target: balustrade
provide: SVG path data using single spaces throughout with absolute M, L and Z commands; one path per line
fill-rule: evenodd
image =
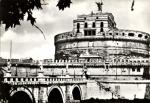
M 77 82 L 81 83 L 79 82 L 84 82 L 83 79 L 84 78 L 57 78 L 43 77 L 26 77 L 28 78 L 24 77 L 4 77 L 4 82 L 7 83 L 14 85 L 18 85 L 29 84 L 36 84 L 40 83 L 40 84 L 55 83 L 66 83 L 64 82 L 68 83 L 66 82 L 72 83 Z M 41 80 L 43 81 L 40 81 Z

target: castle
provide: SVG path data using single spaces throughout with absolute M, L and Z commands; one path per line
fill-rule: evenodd
M 149 73 L 150 71 L 148 66 L 149 64 L 149 48 L 150 40 L 149 42 L 150 35 L 147 33 L 139 31 L 118 29 L 115 22 L 114 17 L 112 13 L 103 13 L 101 9 L 103 8 L 101 6 L 100 9 L 96 12 L 91 12 L 91 14 L 85 15 L 79 15 L 76 17 L 78 18 L 73 21 L 73 30 L 69 32 L 61 33 L 55 36 L 55 59 L 58 60 L 75 60 L 79 62 L 82 61 L 86 64 L 89 71 L 92 76 L 95 75 L 101 75 L 105 76 L 107 75 L 112 76 L 117 75 L 124 78 L 129 77 L 136 79 L 150 78 L 149 77 Z

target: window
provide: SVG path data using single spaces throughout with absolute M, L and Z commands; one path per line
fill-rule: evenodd
M 100 23 L 100 29 L 101 27 L 100 32 L 104 32 L 103 28 L 104 26 L 103 22 Z
M 81 32 L 79 31 L 81 30 L 77 29 L 77 33 Z
M 10 81 L 10 78 L 7 78 L 7 81 Z
M 92 32 L 93 35 L 96 35 L 96 31 L 94 29 Z
M 85 36 L 89 35 L 87 34 L 87 30 L 85 30 L 84 33 Z
M 80 23 L 77 23 L 77 29 L 81 28 L 80 27 Z
M 23 82 L 24 81 L 27 79 L 23 78 Z
M 146 39 L 149 37 L 146 35 L 145 38 Z
M 140 72 L 140 68 L 137 68 L 137 72 Z
M 21 78 L 18 78 L 18 81 L 21 81 Z
M 108 71 L 109 67 L 109 63 L 105 63 L 105 69 L 107 69 Z
M 101 27 L 100 32 L 104 32 L 103 27 L 102 29 Z
M 84 26 L 86 28 L 88 28 L 88 24 L 86 22 Z
M 79 28 L 80 30 L 80 23 L 77 23 L 77 32 L 78 34 L 80 32 Z
M 135 68 L 132 68 L 133 73 L 135 70 Z
M 101 28 L 105 27 L 104 26 L 103 22 L 101 22 L 100 25 Z
M 140 34 L 137 36 L 141 38 L 142 36 L 142 34 Z
M 109 33 L 109 35 L 112 35 L 112 33 Z
M 32 81 L 34 81 L 34 78 L 32 78 Z
M 125 34 L 126 33 L 122 33 L 123 37 Z
M 95 22 L 93 22 L 92 27 L 95 28 L 96 27 Z
M 13 78 L 13 81 L 15 81 L 15 78 Z
M 129 33 L 128 36 L 134 36 L 134 33 Z
M 80 32 L 79 28 L 80 30 L 80 23 L 77 23 L 77 32 L 78 34 Z
M 91 36 L 96 35 L 96 31 L 94 30 L 84 30 L 84 35 L 87 36 Z

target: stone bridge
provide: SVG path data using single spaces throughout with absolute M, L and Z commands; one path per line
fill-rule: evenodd
M 12 85 L 10 92 L 11 100 L 10 98 L 10 103 L 77 103 L 81 101 L 79 100 L 84 100 L 86 97 L 86 80 L 83 78 L 71 78 L 67 77 L 61 78 L 55 78 L 42 76 L 36 77 L 23 77 L 7 76 L 9 77 L 4 77 L 4 82 Z

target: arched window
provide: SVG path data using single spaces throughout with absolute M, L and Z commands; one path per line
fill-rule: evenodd
M 93 22 L 92 27 L 95 28 L 96 27 L 95 22 Z
M 88 26 L 88 24 L 86 22 L 84 26 L 86 29 Z
M 142 36 L 142 34 L 140 34 L 137 36 L 141 38 Z
M 104 23 L 102 21 L 100 24 L 101 29 L 102 28 L 104 27 Z
M 80 27 L 80 23 L 77 23 L 77 29 L 81 28 Z
M 80 30 L 80 23 L 77 23 L 77 32 L 78 34 L 80 32 L 79 28 Z

